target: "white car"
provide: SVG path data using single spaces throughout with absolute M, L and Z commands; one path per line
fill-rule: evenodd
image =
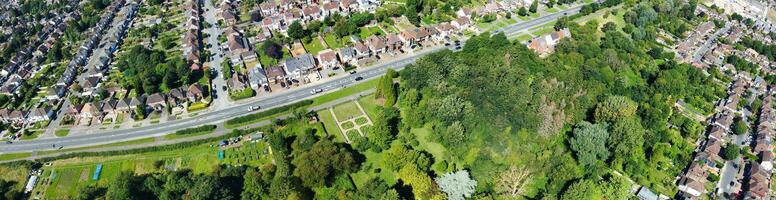
M 311 94 L 315 94 L 319 93 L 323 91 L 323 89 L 318 88 L 320 89 L 315 89 L 311 90 Z

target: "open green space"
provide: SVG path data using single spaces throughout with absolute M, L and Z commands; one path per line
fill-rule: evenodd
M 362 116 L 363 114 L 354 102 L 348 102 L 346 103 L 340 104 L 334 107 L 333 109 L 338 121 L 343 121 L 351 119 L 354 119 L 355 117 Z
M 328 109 L 324 109 L 324 110 L 319 111 L 318 110 L 317 115 L 323 124 L 323 125 L 325 129 L 328 134 L 333 136 L 334 137 L 334 141 L 341 142 L 345 142 L 344 135 L 343 137 L 342 133 L 337 125 L 337 123 L 333 117 Z
M 333 34 L 325 34 L 324 39 L 324 40 L 329 47 L 329 48 L 333 49 L 337 49 L 342 47 L 344 46 L 342 41 L 339 39 Z
M 312 38 L 309 43 L 303 43 L 304 46 L 307 51 L 313 55 L 316 55 L 319 54 L 317 53 L 326 49 L 325 45 L 321 43 L 321 41 L 316 37 L 317 38 Z
M 22 153 L 12 153 L 0 154 L 0 161 L 11 160 L 17 159 L 30 157 L 32 154 L 28 152 L 24 152 Z
M 352 95 L 374 88 L 379 79 L 374 79 L 366 81 L 361 83 L 351 86 L 329 93 L 313 98 L 313 103 L 309 106 L 316 106 L 328 102 L 342 98 Z
M 55 131 L 55 135 L 58 137 L 62 137 L 66 136 L 70 133 L 70 129 L 58 129 Z

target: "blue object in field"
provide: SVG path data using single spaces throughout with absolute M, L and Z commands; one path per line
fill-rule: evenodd
M 224 158 L 224 152 L 223 150 L 219 150 L 218 154 L 217 155 L 217 159 L 219 160 L 223 160 Z
M 92 177 L 92 180 L 96 180 L 95 181 L 99 179 L 102 169 L 103 165 L 102 164 L 98 164 L 96 167 L 95 171 Z

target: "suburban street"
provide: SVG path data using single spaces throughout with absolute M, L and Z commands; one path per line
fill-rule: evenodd
M 210 110 L 217 111 L 226 107 L 230 104 L 226 91 L 218 90 L 222 87 L 226 85 L 226 81 L 223 78 L 221 64 L 224 58 L 221 56 L 224 55 L 223 50 L 219 44 L 218 37 L 224 32 L 218 25 L 216 15 L 216 8 L 211 1 L 204 1 L 204 8 L 205 10 L 203 14 L 204 19 L 204 23 L 210 24 L 209 28 L 203 30 L 208 36 L 204 42 L 207 48 L 212 54 L 208 63 L 210 69 L 215 72 L 217 77 L 212 80 L 211 86 L 215 95 L 213 101 L 209 107 Z
M 283 92 L 273 93 L 257 98 L 251 99 L 248 103 L 231 105 L 223 103 L 219 105 L 218 101 L 224 101 L 228 97 L 221 93 L 216 100 L 214 111 L 201 113 L 195 117 L 174 120 L 163 123 L 128 129 L 102 132 L 95 134 L 76 135 L 58 138 L 49 138 L 25 141 L 18 141 L 11 144 L 0 144 L 0 153 L 26 152 L 46 150 L 51 150 L 52 146 L 68 148 L 97 145 L 165 135 L 180 129 L 195 127 L 205 124 L 216 124 L 237 116 L 248 114 L 250 106 L 260 106 L 262 110 L 299 101 L 323 94 L 321 93 L 313 95 L 309 91 L 313 89 L 322 89 L 326 93 L 337 89 L 354 85 L 363 81 L 356 81 L 355 77 L 363 77 L 364 81 L 379 77 L 389 68 L 399 70 L 408 64 L 412 63 L 422 56 L 445 49 L 441 44 L 440 46 L 428 47 L 420 51 L 401 56 L 394 60 L 358 70 L 355 74 L 345 76 L 335 77 L 325 82 L 321 81 Z M 551 22 L 562 16 L 576 14 L 580 9 L 580 5 L 569 9 L 512 25 L 493 32 L 503 32 L 507 35 L 512 34 Z M 218 44 L 217 36 L 211 28 L 204 31 L 211 33 L 207 43 Z M 211 68 L 217 69 L 221 67 L 212 65 L 220 62 L 220 55 L 214 57 L 215 62 L 211 60 Z M 222 79 L 218 77 L 213 82 L 219 87 L 224 84 Z M 213 12 L 205 12 L 206 22 L 210 22 L 208 15 L 212 18 Z M 214 9 L 209 1 L 205 1 L 206 8 L 212 11 Z M 218 54 L 219 50 L 211 52 Z M 219 48 L 215 44 L 212 48 Z M 219 84 L 217 80 L 222 80 Z M 212 41 L 214 37 L 216 41 Z

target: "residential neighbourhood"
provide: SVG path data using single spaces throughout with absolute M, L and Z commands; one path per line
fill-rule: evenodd
M 149 199 L 181 196 L 194 199 L 685 199 L 776 199 L 773 172 L 776 96 L 776 3 L 760 0 L 667 1 L 663 0 L 478 0 L 472 1 L 386 0 L 12 0 L 0 6 L 0 169 L 8 177 L 0 177 L 0 192 L 10 199 Z

